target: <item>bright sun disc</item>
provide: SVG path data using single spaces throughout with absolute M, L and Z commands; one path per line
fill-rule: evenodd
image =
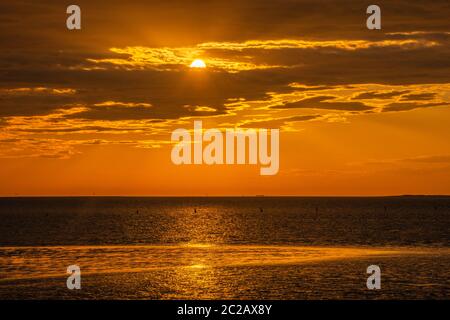
M 206 68 L 206 65 L 204 61 L 200 59 L 197 59 L 193 61 L 190 66 L 192 68 Z

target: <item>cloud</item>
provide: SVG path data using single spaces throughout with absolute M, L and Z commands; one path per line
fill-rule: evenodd
M 316 41 L 292 39 L 279 39 L 275 40 L 250 40 L 243 42 L 213 42 L 201 43 L 191 47 L 165 47 L 161 48 L 141 47 L 110 48 L 110 51 L 116 54 L 128 56 L 127 58 L 90 58 L 86 61 L 99 65 L 104 69 L 109 65 L 118 66 L 128 70 L 148 68 L 163 71 L 179 70 L 188 66 L 197 58 L 202 58 L 208 68 L 221 70 L 229 72 L 236 72 L 263 69 L 292 67 L 292 64 L 283 64 L 281 59 L 279 64 L 270 64 L 262 62 L 256 63 L 252 56 L 248 56 L 247 51 L 257 56 L 262 55 L 260 51 L 275 50 L 290 50 L 294 49 L 307 50 L 316 50 L 331 49 L 349 51 L 362 50 L 376 48 L 396 47 L 406 49 L 437 46 L 438 42 L 412 39 L 400 40 L 383 40 L 377 41 L 357 40 Z M 225 57 L 217 56 L 218 52 Z
M 401 167 L 406 168 L 413 168 L 417 169 L 424 168 L 448 168 L 448 165 L 450 165 L 450 155 L 446 154 L 442 154 L 440 155 L 430 155 L 414 156 L 405 158 L 387 159 L 374 159 L 366 161 L 361 162 L 349 163 L 348 165 L 351 167 L 377 167 L 384 168 L 382 167 L 399 168 Z
M 195 106 L 185 105 L 184 107 L 189 110 L 194 112 L 203 113 L 214 113 L 218 110 L 217 109 L 207 106 Z
M 450 103 L 445 102 L 431 103 L 421 103 L 409 102 L 406 102 L 402 103 L 391 103 L 383 107 L 383 112 L 402 111 L 407 111 L 420 108 L 426 108 L 435 107 L 446 106 L 450 105 Z
M 272 40 L 250 40 L 243 42 L 214 42 L 204 43 L 197 45 L 198 48 L 206 50 L 216 49 L 237 51 L 241 51 L 253 49 L 266 50 L 295 49 L 314 49 L 329 48 L 354 51 L 355 50 L 367 49 L 375 47 L 411 47 L 424 46 L 426 47 L 438 45 L 436 42 L 424 40 L 382 40 L 378 41 L 358 40 L 346 40 L 318 41 L 291 39 L 276 39 Z
M 428 156 L 423 156 L 410 158 L 402 159 L 402 161 L 409 162 L 429 163 L 445 163 L 450 164 L 450 155 L 432 155 L 430 156 L 426 155 Z
M 100 145 L 119 145 L 140 148 L 160 148 L 162 145 L 171 143 L 169 141 L 149 140 L 150 139 L 136 140 L 114 140 L 96 139 L 76 140 L 54 139 L 14 138 L 10 138 L 8 139 L 0 139 L 0 158 L 7 158 L 11 159 L 18 158 L 38 158 L 61 159 L 67 159 L 77 154 L 81 153 L 77 148 L 82 146 L 89 147 L 89 146 L 94 147 Z
M 71 146 L 70 142 L 66 142 L 58 139 L 54 139 L 14 138 L 7 139 L 0 139 L 0 158 L 12 158 L 35 157 L 51 158 L 66 159 L 78 152 Z
M 15 88 L 0 88 L 0 100 L 2 104 L 2 108 L 0 108 L 0 117 L 13 116 L 21 115 L 26 116 L 51 113 L 51 111 L 60 106 L 74 101 L 74 97 L 76 94 L 76 90 L 71 88 L 59 88 L 37 87 L 19 87 Z
M 6 135 L 10 138 L 31 139 L 20 147 L 34 149 L 40 139 L 47 141 L 42 145 L 58 144 L 60 136 L 76 142 L 82 136 L 86 141 L 101 137 L 103 141 L 112 141 L 123 135 L 123 141 L 128 141 L 128 135 L 139 141 L 151 135 L 149 146 L 168 137 L 162 135 L 181 122 L 197 117 L 211 120 L 218 125 L 301 126 L 309 120 L 326 121 L 358 121 L 350 116 L 367 112 L 400 111 L 447 105 L 450 79 L 450 38 L 448 34 L 448 1 L 433 1 L 433 6 L 419 1 L 401 0 L 383 4 L 383 28 L 390 32 L 368 32 L 364 23 L 366 4 L 354 1 L 341 2 L 304 0 L 256 1 L 220 0 L 208 1 L 137 1 L 121 2 L 80 0 L 79 5 L 89 13 L 82 18 L 86 26 L 81 33 L 69 32 L 64 26 L 65 12 L 52 1 L 21 0 L 0 3 L 0 62 L 0 136 Z M 194 73 L 188 67 L 194 58 L 203 58 L 209 67 Z M 81 144 L 74 142 L 69 149 L 74 150 Z M 308 108 L 315 109 L 311 115 L 305 114 Z
M 238 59 L 234 58 L 224 59 L 217 57 L 207 55 L 204 50 L 201 50 L 196 47 L 180 48 L 158 48 L 136 47 L 128 47 L 124 48 L 111 48 L 110 51 L 119 54 L 128 56 L 128 58 L 107 58 L 99 59 L 91 58 L 86 61 L 99 65 L 105 69 L 110 65 L 122 67 L 126 70 L 141 69 L 149 68 L 161 71 L 174 71 L 186 68 L 197 58 L 201 57 L 208 69 L 217 69 L 229 72 L 236 72 L 243 71 L 284 67 L 279 65 L 255 64 L 248 58 L 242 58 Z
M 72 119 L 100 120 L 116 121 L 129 120 L 140 120 L 149 119 L 162 118 L 162 115 L 152 111 L 152 109 L 147 107 L 139 106 L 134 107 L 126 106 L 105 106 L 99 107 L 93 106 L 78 112 L 66 115 L 65 118 Z
M 365 104 L 361 102 L 349 102 L 335 101 L 336 97 L 332 96 L 317 96 L 308 98 L 293 102 L 287 103 L 281 106 L 275 106 L 272 108 L 280 108 L 284 109 L 297 108 L 325 109 L 332 110 L 359 111 L 364 111 L 373 109 L 373 107 Z
M 380 92 L 376 92 L 372 91 L 361 93 L 354 97 L 355 100 L 360 99 L 389 99 L 403 94 L 408 92 L 410 91 L 404 90 L 402 91 L 396 91 Z
M 150 108 L 152 104 L 148 103 L 125 102 L 113 101 L 106 101 L 104 102 L 96 103 L 92 106 L 97 107 L 128 107 L 133 108 L 137 107 L 144 108 Z
M 292 91 L 299 92 L 314 91 L 327 90 L 336 88 L 336 86 L 328 86 L 324 85 L 320 86 L 310 86 L 299 83 L 292 83 L 288 85 L 290 86 L 288 87 L 292 88 Z
M 5 95 L 13 95 L 17 96 L 30 95 L 34 96 L 41 95 L 66 95 L 75 94 L 77 90 L 70 88 L 58 88 L 36 87 L 31 87 L 33 88 L 25 87 L 20 87 L 18 88 L 0 88 L 0 95 L 4 96 Z
M 436 93 L 419 93 L 415 94 L 411 94 L 405 95 L 401 97 L 400 101 L 417 101 L 428 100 L 432 100 L 436 97 Z
M 293 124 L 295 122 L 301 122 L 319 119 L 321 115 L 316 114 L 314 115 L 301 115 L 289 117 L 279 118 L 260 119 L 244 121 L 240 124 L 238 126 L 242 128 L 259 128 L 276 129 L 281 128 L 285 126 Z

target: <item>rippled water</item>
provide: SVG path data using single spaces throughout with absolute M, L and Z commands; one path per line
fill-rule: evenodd
M 256 198 L 2 198 L 0 202 L 0 298 L 132 299 L 137 298 L 163 299 L 198 298 L 238 299 L 371 298 L 448 298 L 450 291 L 450 245 L 450 198 L 441 197 L 355 198 Z M 366 289 L 366 267 L 372 263 L 382 267 L 382 291 L 370 291 Z M 82 272 L 82 290 L 73 291 L 66 289 L 66 267 L 73 264 L 80 265 Z

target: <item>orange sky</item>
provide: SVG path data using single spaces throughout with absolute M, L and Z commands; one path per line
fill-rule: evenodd
M 450 34 L 447 1 L 411 5 L 411 1 L 381 4 L 383 16 L 382 31 L 370 31 L 365 28 L 365 5 L 358 2 L 318 4 L 312 1 L 247 1 L 178 2 L 172 6 L 150 1 L 120 3 L 78 1 L 82 11 L 82 31 L 70 31 L 65 28 L 65 7 L 53 3 L 25 1 L 22 5 L 6 3 L 0 5 L 0 171 L 0 195 L 359 195 L 450 194 Z M 171 161 L 170 133 L 177 128 L 192 129 L 194 120 L 202 120 L 204 128 L 280 128 L 280 170 L 276 176 L 259 176 L 259 165 L 174 165 Z M 203 59 L 207 68 L 193 69 L 189 67 L 194 59 Z

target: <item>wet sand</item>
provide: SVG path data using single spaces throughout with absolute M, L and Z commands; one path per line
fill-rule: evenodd
M 424 296 L 430 298 L 446 298 L 450 290 L 446 268 L 450 259 L 450 250 L 437 248 L 387 247 L 372 248 L 360 247 L 328 247 L 182 244 L 178 245 L 118 246 L 59 246 L 37 247 L 0 247 L 0 298 L 7 299 L 25 298 L 30 299 L 107 299 L 188 299 L 192 298 L 211 299 L 244 299 L 259 298 L 263 299 L 344 298 L 354 299 L 370 297 L 377 298 L 417 298 Z M 366 269 L 369 264 L 378 264 L 382 269 L 383 289 L 375 294 L 366 289 L 365 282 L 367 278 Z M 66 288 L 66 267 L 75 264 L 80 266 L 82 275 L 82 290 L 73 291 Z M 411 295 L 410 289 L 416 290 L 415 295 Z M 399 283 L 407 289 L 398 288 Z M 396 288 L 389 289 L 396 283 Z

